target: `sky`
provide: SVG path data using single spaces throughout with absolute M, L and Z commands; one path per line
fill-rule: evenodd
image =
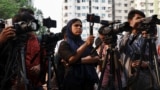
M 57 26 L 56 28 L 51 28 L 50 30 L 55 33 L 60 32 L 62 27 L 61 24 L 62 23 L 61 20 L 62 4 L 62 0 L 33 0 L 34 4 L 34 8 L 35 7 L 41 10 L 43 13 L 44 18 L 48 18 L 49 16 L 52 20 L 56 20 Z

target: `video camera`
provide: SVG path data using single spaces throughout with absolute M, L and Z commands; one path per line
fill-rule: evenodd
M 0 29 L 2 29 L 8 26 L 13 26 L 13 27 L 15 30 L 16 35 L 22 34 L 27 32 L 36 31 L 38 30 L 40 26 L 39 25 L 37 20 L 32 20 L 28 22 L 22 21 L 17 22 L 13 23 L 12 20 L 13 19 L 7 19 L 5 20 L 1 19 L 0 22 Z
M 87 21 L 89 22 L 96 23 L 100 23 L 100 16 L 99 16 L 92 14 L 87 14 Z
M 55 48 L 56 43 L 60 40 L 63 39 L 63 34 L 61 33 L 53 33 L 49 32 L 47 33 L 42 35 L 42 41 L 43 47 L 48 48 L 51 50 Z M 56 20 L 52 20 L 49 16 L 48 18 L 44 18 L 43 21 L 43 26 L 47 27 L 48 28 L 52 28 L 50 27 L 56 28 Z
M 48 33 L 50 34 L 46 34 L 42 35 L 42 43 L 45 45 L 50 44 L 54 42 L 56 42 L 62 39 L 63 39 L 63 37 L 62 33 L 54 33 L 56 34 L 52 33 Z
M 21 21 L 13 24 L 13 28 L 15 28 L 16 32 L 16 34 L 20 34 L 33 31 L 37 31 L 39 29 L 39 25 L 37 21 L 33 21 L 27 22 Z
M 99 23 L 103 25 L 108 26 L 114 24 L 122 22 L 120 20 L 110 21 L 104 20 L 100 20 L 100 16 L 99 16 L 92 14 L 87 14 L 87 20 L 88 22 Z
M 116 36 L 124 31 L 128 31 L 126 32 L 130 31 L 129 32 L 133 29 L 132 28 L 129 24 L 128 22 L 120 23 L 118 19 L 117 21 L 110 21 L 109 25 L 108 23 L 105 24 L 101 22 L 103 30 L 102 29 L 101 33 L 106 36 L 106 40 L 109 36 L 112 36 L 114 40 L 113 39 L 113 43 L 115 41 L 116 43 L 115 39 L 117 39 Z M 114 26 L 112 26 L 112 24 L 117 24 Z
M 52 28 L 50 27 L 56 28 L 56 20 L 52 20 L 49 16 L 48 18 L 44 18 L 43 21 L 43 26 L 46 26 L 48 28 Z
M 3 29 L 5 27 L 5 23 L 3 19 L 0 19 L 0 29 Z
M 99 16 L 92 14 L 87 14 L 87 20 L 88 22 L 97 23 L 101 24 L 103 27 L 109 27 L 105 29 L 103 33 L 105 35 L 109 33 L 112 28 L 113 30 L 113 32 L 118 33 L 125 31 L 128 31 L 132 29 L 132 26 L 131 28 L 128 22 L 121 23 L 121 21 L 119 20 L 110 21 L 106 20 L 100 20 L 100 16 Z M 115 30 L 113 25 L 115 25 L 115 23 L 117 27 L 116 28 Z
M 139 24 L 137 28 L 138 30 L 143 31 L 148 31 L 146 32 L 152 35 L 155 35 L 157 33 L 157 29 L 156 24 L 160 24 L 160 19 L 157 18 L 157 15 L 153 15 L 150 17 L 144 18 Z
M 99 30 L 100 32 L 99 31 L 100 34 L 105 35 L 105 42 L 108 43 L 115 43 L 117 39 L 117 35 L 118 33 L 122 33 L 124 31 L 128 31 L 132 30 L 132 28 L 129 24 L 128 22 L 121 23 L 121 21 L 119 20 L 110 21 L 106 20 L 100 20 L 100 16 L 99 16 L 92 14 L 87 14 L 87 21 L 90 22 L 94 23 L 98 23 L 102 25 Z

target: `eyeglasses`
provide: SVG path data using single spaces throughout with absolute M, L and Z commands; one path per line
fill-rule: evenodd
M 73 26 L 78 27 L 78 26 L 82 27 L 82 25 L 80 24 L 76 24 Z

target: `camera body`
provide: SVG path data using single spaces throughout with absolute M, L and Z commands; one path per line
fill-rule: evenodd
M 49 16 L 48 18 L 43 18 L 43 26 L 46 26 L 48 28 L 52 28 L 50 27 L 56 28 L 57 24 L 56 26 L 56 20 L 52 20 Z
M 117 36 L 118 34 L 123 32 L 124 31 L 131 31 L 132 29 L 132 28 L 129 24 L 128 22 L 120 23 L 120 21 L 119 20 L 115 21 L 111 21 L 113 22 L 109 21 L 111 22 L 105 21 L 105 24 L 104 21 L 100 23 L 103 25 L 100 27 L 99 32 L 100 34 L 105 35 L 105 41 L 108 43 L 116 43 L 117 39 Z M 108 40 L 111 39 L 110 41 Z
M 29 32 L 33 31 L 37 31 L 39 28 L 40 27 L 38 23 L 36 22 L 38 21 L 31 21 L 27 22 L 21 21 L 16 23 L 15 24 L 14 22 L 13 27 L 16 31 L 16 33 L 17 35 Z
M 115 32 L 113 32 L 113 30 L 112 26 L 106 26 L 104 25 L 100 27 L 98 31 L 100 35 L 101 35 L 105 36 L 103 42 L 105 42 L 107 44 L 116 44 L 117 38 L 117 36 Z
M 157 15 L 153 15 L 150 17 L 144 18 L 139 24 L 137 28 L 138 30 L 143 31 L 148 31 L 146 32 L 152 35 L 155 35 L 157 33 L 157 29 L 156 24 L 160 24 L 160 21 L 157 17 Z
M 44 34 L 43 33 L 41 42 L 43 46 L 43 47 L 51 49 L 49 48 L 55 48 L 56 43 L 60 40 L 63 39 L 63 34 L 61 33 L 54 33 L 56 34 L 52 33 L 46 33 L 48 34 Z
M 96 23 L 100 23 L 100 16 L 99 16 L 92 14 L 87 14 L 87 21 L 89 22 Z
M 2 29 L 6 27 L 11 26 L 15 29 L 15 32 L 17 35 L 22 34 L 27 32 L 36 31 L 38 30 L 40 26 L 39 25 L 37 20 L 27 22 L 23 21 L 21 21 L 14 23 L 13 24 L 12 19 L 7 19 L 5 20 L 1 19 L 0 22 L 0 29 Z
M 0 29 L 6 28 L 5 27 L 5 20 L 4 19 L 0 19 Z

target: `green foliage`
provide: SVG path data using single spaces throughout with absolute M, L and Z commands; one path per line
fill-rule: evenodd
M 43 18 L 43 14 L 42 11 L 37 9 L 33 7 L 32 0 L 0 0 L 0 19 L 5 19 L 3 20 L 10 18 L 11 18 L 17 13 L 20 8 L 25 7 L 23 8 L 28 8 L 32 9 L 35 13 L 35 16 L 40 18 L 37 19 L 42 19 Z M 38 31 L 35 33 L 40 35 L 46 32 L 45 28 L 41 25 L 43 24 L 40 24 L 41 27 L 40 27 L 39 31 Z
M 19 8 L 24 7 L 33 7 L 30 5 L 28 5 L 28 0 L 0 0 L 0 18 L 5 19 L 13 17 L 17 12 Z

